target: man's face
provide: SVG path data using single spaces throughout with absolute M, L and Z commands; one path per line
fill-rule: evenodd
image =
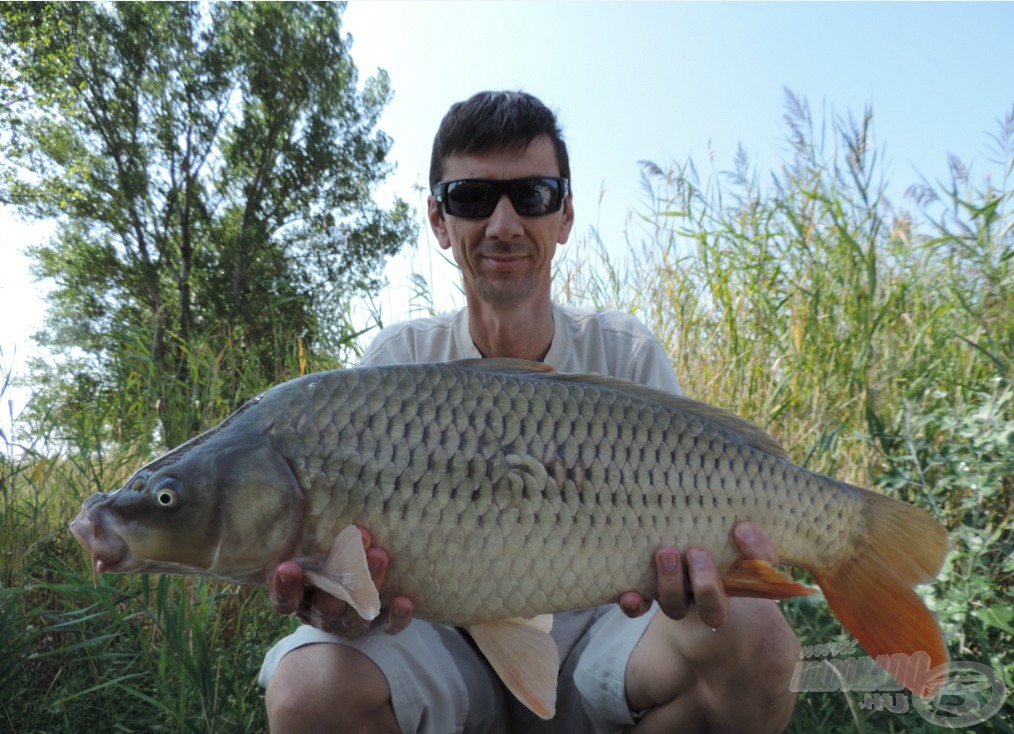
M 573 207 L 569 196 L 560 211 L 540 216 L 527 217 L 517 214 L 508 196 L 501 197 L 493 213 L 487 218 L 477 219 L 457 217 L 447 214 L 441 218 L 438 204 L 431 195 L 429 199 L 429 220 L 441 247 L 450 250 L 461 270 L 466 294 L 492 304 L 517 304 L 550 290 L 551 264 L 557 245 L 567 241 L 573 222 Z M 479 155 L 451 156 L 445 161 L 443 181 L 467 178 L 512 179 L 534 176 L 560 176 L 553 144 L 547 137 L 537 139 L 522 152 L 498 152 Z

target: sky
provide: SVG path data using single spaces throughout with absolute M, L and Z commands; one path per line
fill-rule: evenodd
M 450 105 L 484 89 L 520 89 L 533 93 L 558 113 L 570 151 L 577 220 L 571 244 L 585 239 L 593 226 L 610 252 L 622 252 L 628 237 L 637 242 L 637 215 L 651 210 L 640 184 L 640 160 L 664 165 L 692 160 L 701 171 L 730 169 L 738 144 L 763 169 L 777 166 L 784 150 L 784 89 L 807 99 L 814 115 L 861 115 L 867 106 L 873 107 L 874 146 L 883 153 L 891 198 L 899 203 L 908 184 L 946 179 L 948 154 L 958 155 L 975 174 L 991 172 L 989 136 L 1014 105 L 1014 53 L 1010 49 L 1014 3 L 902 3 L 464 2 L 352 0 L 343 18 L 361 80 L 384 68 L 395 93 L 379 124 L 394 140 L 389 157 L 397 167 L 376 197 L 384 205 L 398 195 L 424 212 L 430 148 L 437 125 Z M 41 326 L 43 284 L 32 283 L 22 249 L 52 232 L 45 223 L 20 223 L 12 212 L 0 209 L 0 364 L 24 375 L 24 356 L 35 352 L 29 335 Z M 378 300 L 388 324 L 411 315 L 409 273 L 416 272 L 430 283 L 438 311 L 462 305 L 455 272 L 443 259 L 424 226 L 418 244 L 389 264 L 389 284 Z M 27 387 L 6 393 L 16 416 L 27 398 Z M 4 429 L 10 408 L 0 404 L 0 429 Z

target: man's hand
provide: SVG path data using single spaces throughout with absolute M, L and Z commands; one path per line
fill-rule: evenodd
M 801 646 L 777 605 L 772 600 L 756 598 L 728 598 L 711 555 L 700 548 L 690 548 L 681 556 L 669 547 L 656 551 L 659 602 L 664 613 L 653 617 L 629 659 L 625 676 L 627 699 L 632 710 L 650 710 L 629 732 L 704 730 L 718 732 L 780 732 L 789 724 L 797 696 L 789 686 Z M 734 528 L 735 544 L 746 559 L 777 563 L 775 548 L 762 529 L 743 521 Z M 649 606 L 639 594 L 628 591 L 620 597 L 624 612 L 643 613 Z
M 331 632 L 350 639 L 362 636 L 377 626 L 377 621 L 371 622 L 364 619 L 352 608 L 342 601 L 321 590 L 305 586 L 302 568 L 295 562 L 287 561 L 278 565 L 269 581 L 269 593 L 271 606 L 276 613 L 295 616 L 301 621 L 324 631 Z M 411 621 L 413 614 L 413 605 L 410 599 L 403 597 L 394 597 L 379 617 L 384 631 L 393 634 L 404 630 Z M 372 545 L 372 537 L 367 530 L 360 528 L 366 553 L 367 563 L 374 583 L 378 589 L 382 588 L 390 560 L 386 551 Z
M 675 620 L 683 619 L 694 605 L 702 622 L 713 629 L 722 626 L 728 620 L 729 600 L 709 551 L 699 548 L 688 548 L 683 558 L 674 548 L 661 548 L 656 552 L 655 559 L 658 578 L 658 599 L 660 607 L 667 616 Z M 734 527 L 734 539 L 745 559 L 764 560 L 777 566 L 777 556 L 773 544 L 762 530 L 751 522 L 741 522 Z M 637 617 L 648 611 L 651 603 L 634 590 L 620 594 L 619 603 L 626 616 Z

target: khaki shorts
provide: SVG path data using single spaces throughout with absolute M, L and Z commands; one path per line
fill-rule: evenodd
M 378 631 L 353 642 L 305 625 L 270 648 L 259 674 L 259 683 L 266 688 L 283 655 L 303 645 L 322 643 L 349 645 L 367 655 L 384 673 L 391 689 L 394 710 L 403 734 L 448 734 L 452 732 L 531 734 L 539 732 L 617 732 L 635 722 L 635 714 L 629 710 L 625 690 L 625 672 L 629 657 L 658 607 L 636 619 L 628 619 L 616 605 L 554 615 L 553 635 L 561 656 L 556 717 L 548 722 L 538 719 L 503 688 L 494 673 L 466 635 L 454 628 L 415 619 L 403 632 L 390 636 Z

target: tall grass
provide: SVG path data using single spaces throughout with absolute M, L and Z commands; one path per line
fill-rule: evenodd
M 764 178 L 739 150 L 732 169 L 703 178 L 691 160 L 681 164 L 642 163 L 643 182 L 653 212 L 643 219 L 647 233 L 623 263 L 610 258 L 594 238 L 585 245 L 608 264 L 592 269 L 583 262 L 571 263 L 560 278 L 562 299 L 636 312 L 666 344 L 687 394 L 750 417 L 778 438 L 798 464 L 864 486 L 874 486 L 928 509 L 951 530 L 952 552 L 937 582 L 921 590 L 942 623 L 954 659 L 985 663 L 1001 673 L 1009 689 L 1014 678 L 1011 599 L 1014 544 L 1010 520 L 1014 504 L 1014 193 L 1009 188 L 1014 160 L 1014 109 L 993 137 L 997 178 L 975 185 L 960 162 L 951 159 L 951 181 L 936 186 L 924 182 L 908 190 L 913 212 L 894 207 L 886 198 L 877 152 L 870 146 L 872 114 L 831 121 L 829 136 L 814 121 L 805 102 L 788 93 L 786 103 L 787 151 L 783 167 Z M 928 730 L 929 724 L 914 713 L 904 717 L 864 710 L 829 694 L 804 695 L 794 723 L 794 731 L 853 731 Z M 804 644 L 829 642 L 843 633 L 822 602 L 804 598 L 782 604 Z M 1010 724 L 996 716 L 982 730 L 1010 731 Z
M 609 256 L 592 236 L 576 258 L 558 264 L 558 298 L 638 314 L 665 343 L 688 394 L 745 415 L 774 433 L 798 463 L 858 484 L 875 487 L 927 508 L 951 530 L 953 549 L 938 580 L 920 590 L 940 619 L 954 659 L 984 662 L 1012 682 L 1012 512 L 1014 508 L 1014 287 L 1010 177 L 1014 158 L 1014 111 L 995 138 L 998 176 L 976 183 L 956 160 L 946 184 L 921 182 L 910 190 L 909 212 L 887 202 L 870 136 L 872 115 L 832 121 L 826 137 L 802 100 L 789 96 L 786 107 L 787 152 L 781 169 L 763 173 L 738 154 L 733 170 L 702 176 L 693 162 L 642 165 L 650 212 L 626 259 Z M 16 417 L 22 439 L 0 436 L 0 651 L 0 730 L 31 732 L 113 731 L 234 732 L 265 730 L 263 697 L 253 681 L 264 651 L 293 624 L 270 612 L 264 591 L 191 578 L 108 576 L 94 586 L 86 560 L 65 527 L 88 493 L 117 486 L 138 466 L 160 450 L 159 419 L 209 426 L 274 381 L 344 363 L 369 339 L 349 325 L 344 337 L 313 355 L 296 339 L 279 338 L 280 370 L 236 374 L 235 342 L 210 333 L 187 345 L 194 388 L 167 405 L 80 390 L 81 410 L 54 416 L 38 409 Z M 862 693 L 804 693 L 792 725 L 793 732 L 929 731 L 935 728 L 911 711 L 905 716 L 862 709 Z M 783 608 L 804 645 L 845 639 L 839 624 L 820 599 L 784 601 Z M 154 382 L 145 335 L 139 331 L 108 366 L 142 385 Z M 976 730 L 1011 732 L 1002 711 Z M 0 359 L 0 405 L 10 378 Z M 433 301 L 415 281 L 415 298 L 424 305 Z
M 132 401 L 75 382 L 72 369 L 66 389 L 76 391 L 79 410 L 64 408 L 59 415 L 47 415 L 41 404 L 12 419 L 18 436 L 31 437 L 28 445 L 0 436 L 5 451 L 0 460 L 0 530 L 3 540 L 0 574 L 0 663 L 0 731 L 79 732 L 86 726 L 96 731 L 253 732 L 266 730 L 262 692 L 255 679 L 266 649 L 295 626 L 293 620 L 271 612 L 263 589 L 250 589 L 206 579 L 138 576 L 106 576 L 93 582 L 86 558 L 66 528 L 89 494 L 118 487 L 140 465 L 165 448 L 158 425 L 213 425 L 272 384 L 309 372 L 332 368 L 359 349 L 349 323 L 338 323 L 335 340 L 319 353 L 309 353 L 299 339 L 280 339 L 277 371 L 266 375 L 255 361 L 237 359 L 243 344 L 224 333 L 209 333 L 187 344 L 188 388 L 169 406 L 158 402 L 156 390 L 142 387 L 156 384 L 146 332 L 137 329 L 106 366 L 140 387 Z M 0 360 L 0 399 L 9 387 L 10 373 Z M 223 394 L 222 383 L 238 385 L 237 391 Z
M 0 729 L 18 732 L 127 731 L 264 731 L 262 696 L 253 681 L 266 645 L 289 628 L 290 622 L 269 612 L 263 592 L 202 580 L 167 577 L 102 577 L 95 587 L 84 555 L 65 529 L 86 495 L 117 486 L 152 452 L 152 440 L 143 434 L 137 443 L 110 444 L 97 427 L 102 415 L 62 428 L 50 443 L 63 447 L 59 454 L 45 455 L 37 445 L 10 447 L 1 462 L 3 556 L 0 560 L 0 686 Z

